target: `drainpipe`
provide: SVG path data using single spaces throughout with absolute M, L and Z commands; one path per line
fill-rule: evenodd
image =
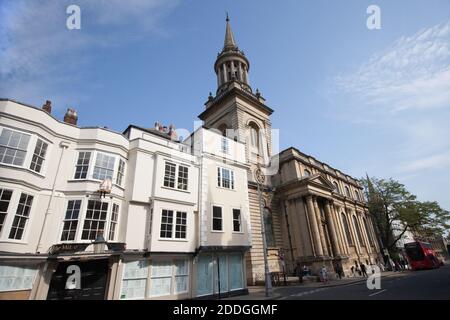
M 50 214 L 50 210 L 51 206 L 56 190 L 56 182 L 59 175 L 59 171 L 61 166 L 62 159 L 64 154 L 64 151 L 69 147 L 69 143 L 67 142 L 61 141 L 59 145 L 60 149 L 61 147 L 61 152 L 56 172 L 53 183 L 51 195 L 48 204 L 45 214 L 44 219 L 40 233 L 36 248 L 36 252 L 39 252 L 39 249 L 41 245 L 42 238 L 46 223 L 48 215 Z

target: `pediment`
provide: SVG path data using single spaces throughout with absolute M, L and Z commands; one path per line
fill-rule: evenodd
M 310 183 L 315 185 L 330 190 L 331 192 L 335 188 L 331 181 L 328 180 L 325 176 L 320 173 L 317 173 L 312 175 L 307 178 L 309 184 Z

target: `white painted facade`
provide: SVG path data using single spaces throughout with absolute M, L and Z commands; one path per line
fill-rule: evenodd
M 109 266 L 106 295 L 107 299 L 131 299 L 190 298 L 217 293 L 215 288 L 216 276 L 211 274 L 211 291 L 206 294 L 197 288 L 203 284 L 196 280 L 198 261 L 209 255 L 208 248 L 214 248 L 215 255 L 223 251 L 227 267 L 240 270 L 242 281 L 233 279 L 233 286 L 221 280 L 222 294 L 228 288 L 245 289 L 245 274 L 242 256 L 251 244 L 244 144 L 228 139 L 226 154 L 221 153 L 223 137 L 202 127 L 183 143 L 173 141 L 166 134 L 130 125 L 123 134 L 102 128 L 81 128 L 58 120 L 42 109 L 5 99 L 0 103 L 0 179 L 2 227 L 0 234 L 0 295 L 19 292 L 28 292 L 27 299 L 44 299 L 50 294 L 49 283 L 63 261 L 74 261 L 108 259 Z M 212 230 L 212 204 L 222 208 L 222 230 Z M 231 187 L 222 186 L 218 176 L 218 167 L 232 172 Z M 102 197 L 98 191 L 104 178 L 110 178 L 112 183 L 111 192 Z M 72 252 L 51 253 L 55 245 L 60 248 L 64 245 L 86 245 Z M 107 242 L 105 251 L 95 252 L 93 243 L 101 235 Z M 7 279 L 24 278 L 22 287 L 15 288 Z M 40 153 L 41 161 L 36 169 L 36 153 L 44 146 L 45 152 Z M 208 267 L 215 268 L 215 259 Z

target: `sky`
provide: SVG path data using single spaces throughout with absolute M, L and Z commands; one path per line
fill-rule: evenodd
M 54 115 L 61 119 L 69 106 L 77 109 L 81 126 L 105 126 L 120 133 L 130 124 L 151 128 L 156 121 L 192 130 L 210 92 L 216 93 L 216 78 L 213 67 L 217 54 L 222 49 L 225 30 L 225 13 L 229 13 L 235 39 L 250 61 L 249 79 L 253 90 L 259 89 L 269 107 L 275 110 L 271 118 L 273 127 L 280 130 L 280 150 L 292 146 L 356 178 L 368 175 L 380 178 L 394 178 L 402 183 L 421 200 L 437 201 L 450 211 L 450 20 L 450 0 L 401 0 L 391 1 L 371 0 L 319 1 L 232 0 L 226 1 L 182 0 L 0 0 L 0 96 L 40 107 L 47 99 L 52 101 Z M 66 26 L 67 6 L 77 4 L 81 10 L 81 30 L 69 30 Z M 381 28 L 373 30 L 367 28 L 367 7 L 373 4 L 380 8 Z

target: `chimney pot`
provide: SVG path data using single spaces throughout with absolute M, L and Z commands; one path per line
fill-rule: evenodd
M 49 100 L 48 99 L 42 107 L 43 110 L 50 114 L 51 114 L 52 107 L 51 105 L 51 101 Z
M 69 124 L 76 125 L 77 125 L 78 117 L 76 110 L 71 108 L 68 108 L 66 113 L 64 117 L 64 122 Z

